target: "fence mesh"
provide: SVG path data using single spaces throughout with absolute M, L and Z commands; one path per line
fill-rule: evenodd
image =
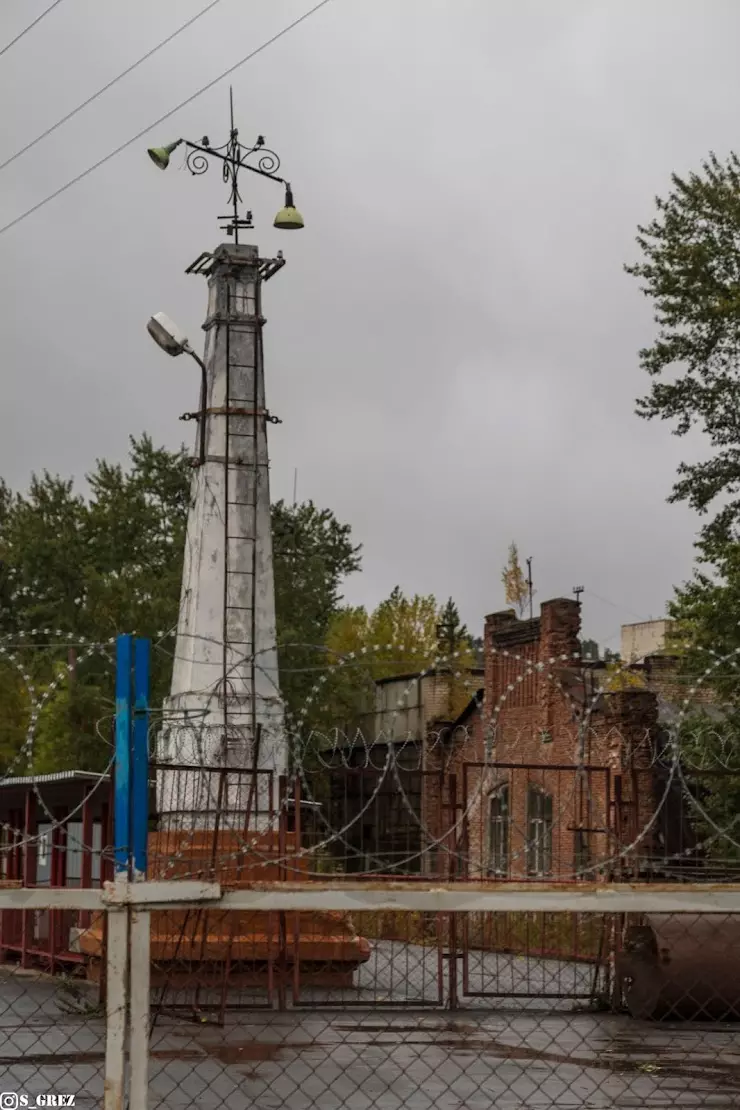
M 379 1108 L 489 1106 L 512 1108 L 689 1107 L 736 1107 L 740 1095 L 739 1026 L 732 1024 L 740 999 L 740 915 L 655 915 L 627 917 L 562 914 L 417 914 L 396 912 L 391 919 L 380 913 L 359 913 L 352 919 L 356 933 L 370 939 L 370 954 L 345 983 L 332 983 L 330 961 L 305 981 L 290 959 L 291 915 L 265 916 L 260 929 L 274 938 L 272 978 L 259 999 L 250 985 L 231 978 L 225 995 L 199 982 L 185 959 L 180 966 L 182 977 L 156 1008 L 152 1038 L 151 1091 L 154 1105 L 193 1105 Z M 219 914 L 212 925 L 225 937 L 232 929 L 228 914 Z
M 730 1107 L 740 1103 L 740 915 L 649 914 L 376 910 L 363 903 L 352 914 L 329 909 L 227 910 L 218 904 L 158 908 L 150 914 L 151 981 L 150 1106 L 234 1107 L 456 1108 L 494 1105 L 507 1108 Z M 738 878 L 737 802 L 740 773 L 730 724 L 684 699 L 677 714 L 648 704 L 644 690 L 605 689 L 575 660 L 550 661 L 544 670 L 507 655 L 505 694 L 494 705 L 474 689 L 459 720 L 421 724 L 420 676 L 403 681 L 395 703 L 356 728 L 312 723 L 310 712 L 285 718 L 285 764 L 261 765 L 258 733 L 231 720 L 219 747 L 215 723 L 156 708 L 149 735 L 151 788 L 148 879 L 205 879 L 227 890 L 346 887 L 359 881 L 385 892 L 396 882 L 505 889 L 511 882 L 577 893 L 586 884 L 727 883 Z M 0 1110 L 51 1095 L 75 1095 L 77 1104 L 99 1104 L 105 1083 L 107 914 L 99 908 L 58 907 L 0 909 Z M 50 734 L 40 729 L 62 682 L 28 701 L 24 740 L 0 781 L 0 880 L 5 886 L 98 891 L 114 875 L 110 720 L 98 721 L 98 770 L 46 773 Z M 548 730 L 526 714 L 552 694 L 567 709 Z M 110 672 L 110 645 L 97 645 L 98 681 Z M 327 684 L 341 685 L 342 669 L 327 669 Z

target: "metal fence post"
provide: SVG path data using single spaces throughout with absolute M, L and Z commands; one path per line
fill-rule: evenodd
M 107 909 L 106 1043 L 104 1097 L 104 1110 L 122 1110 L 124 1099 L 125 1059 L 127 1020 L 128 908 Z M 114 810 L 114 883 L 125 888 L 128 883 L 131 841 L 130 828 L 131 686 L 132 638 L 129 634 L 117 637 L 116 653 L 115 789 Z
M 146 878 L 149 810 L 149 777 L 148 754 L 150 640 L 137 638 L 134 642 L 134 703 L 133 746 L 131 766 L 131 837 L 133 862 L 133 880 L 137 881 Z
M 146 1110 L 148 1099 L 150 1016 L 150 912 L 137 908 L 131 913 L 130 1016 L 130 1077 L 129 1110 Z M 150 641 L 137 638 L 134 642 L 134 708 L 131 801 L 132 873 L 134 883 L 146 880 L 149 807 L 149 770 L 148 749 Z

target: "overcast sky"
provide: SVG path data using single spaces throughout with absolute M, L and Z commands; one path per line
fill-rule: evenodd
M 265 290 L 267 404 L 284 422 L 271 430 L 272 496 L 291 498 L 296 467 L 299 497 L 333 509 L 364 546 L 364 571 L 347 585 L 347 598 L 373 606 L 398 582 L 405 591 L 455 597 L 471 630 L 481 631 L 484 614 L 504 606 L 500 574 L 511 540 L 533 561 L 539 601 L 584 586 L 585 631 L 615 648 L 620 623 L 662 615 L 673 585 L 690 573 L 696 520 L 685 508 L 664 503 L 686 444 L 634 415 L 634 400 L 647 386 L 636 355 L 652 335 L 651 308 L 621 266 L 635 257 L 634 235 L 675 172 L 688 173 L 713 149 L 723 158 L 740 139 L 740 4 L 729 0 L 335 0 L 232 75 L 238 123 L 245 141 L 261 132 L 280 154 L 307 226 L 292 237 L 271 228 L 280 190 L 259 181 L 247 199 L 255 214 L 255 241 L 267 256 L 283 247 L 289 264 Z M 0 405 L 0 475 L 22 489 L 35 469 L 82 477 L 98 456 L 123 460 L 129 435 L 148 430 L 157 442 L 176 447 L 189 427 L 177 420 L 198 398 L 197 368 L 166 359 L 144 332 L 148 315 L 163 309 L 200 345 L 206 292 L 204 279 L 184 275 L 186 265 L 222 239 L 216 220 L 227 198 L 217 170 L 191 179 L 178 152 L 167 175 L 155 172 L 145 147 L 178 137 L 227 139 L 228 79 L 0 237 L 3 348 Z M 6 224 L 175 106 L 309 8 L 312 0 L 222 0 L 212 11 L 98 101 L 0 173 L 0 224 Z M 0 59 L 0 162 L 52 124 L 204 7 L 207 0 L 136 0 L 102 3 L 66 0 Z M 49 0 L 2 0 L 0 48 L 48 6 Z

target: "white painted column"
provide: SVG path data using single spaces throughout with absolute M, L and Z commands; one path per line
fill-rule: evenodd
M 177 640 L 170 697 L 165 703 L 158 759 L 193 767 L 193 771 L 166 770 L 157 774 L 158 808 L 165 828 L 209 827 L 215 818 L 219 775 L 198 773 L 196 768 L 227 764 L 245 772 L 253 766 L 255 740 L 259 732 L 259 768 L 285 774 L 288 759 L 278 675 L 265 396 L 261 336 L 259 257 L 255 246 L 222 245 L 215 251 L 209 279 L 209 301 L 206 321 L 207 415 L 205 427 L 206 462 L 193 473 Z M 247 776 L 228 776 L 223 807 L 233 813 L 247 808 Z M 259 809 L 267 809 L 264 788 L 259 799 Z M 266 787 L 266 774 L 257 778 Z

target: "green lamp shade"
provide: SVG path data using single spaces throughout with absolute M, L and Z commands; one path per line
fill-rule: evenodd
M 277 214 L 274 221 L 274 227 L 286 230 L 300 229 L 304 227 L 304 221 L 302 216 L 295 206 L 291 186 L 286 183 L 285 198 L 285 202 L 284 206 Z
M 182 140 L 179 140 L 166 146 L 160 147 L 149 148 L 147 152 L 150 158 L 159 169 L 164 170 L 168 167 L 171 153 L 181 144 Z
M 274 227 L 287 230 L 296 229 L 300 229 L 304 227 L 304 221 L 302 216 L 296 208 L 291 206 L 285 206 L 277 214 L 274 221 Z

